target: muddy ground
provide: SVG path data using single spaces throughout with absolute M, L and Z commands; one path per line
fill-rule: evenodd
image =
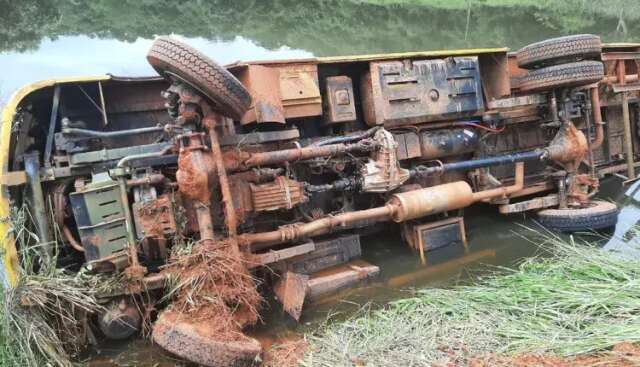
M 521 354 L 513 356 L 496 356 L 485 358 L 471 359 L 464 363 L 452 363 L 441 365 L 434 365 L 433 367 L 544 367 L 627 367 L 640 366 L 640 345 L 628 343 L 622 343 L 617 345 L 610 351 L 597 354 L 589 354 L 570 357 L 565 357 L 543 354 Z M 272 346 L 265 351 L 264 365 L 268 367 L 294 367 L 300 365 L 309 346 L 304 339 L 291 339 Z M 360 360 L 353 360 L 353 367 L 376 366 L 375 362 L 371 363 Z

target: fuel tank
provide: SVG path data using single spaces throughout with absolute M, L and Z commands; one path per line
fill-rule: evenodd
M 472 128 L 456 128 L 454 129 L 446 129 L 417 132 L 408 132 L 400 134 L 395 134 L 394 137 L 398 145 L 398 159 L 402 160 L 416 158 L 421 158 L 425 160 L 431 160 L 473 152 L 478 146 L 480 135 L 476 129 Z

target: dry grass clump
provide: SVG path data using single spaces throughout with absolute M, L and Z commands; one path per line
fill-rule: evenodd
M 179 251 L 175 253 L 165 271 L 169 274 L 174 283 L 165 297 L 172 299 L 171 310 L 187 317 L 190 322 L 209 322 L 218 333 L 235 333 L 240 338 L 244 338 L 239 331 L 242 327 L 255 324 L 259 317 L 259 309 L 262 299 L 257 289 L 257 281 L 248 270 L 246 262 L 238 254 L 234 254 L 229 243 L 223 242 L 202 241 L 190 247 L 188 251 Z
M 308 344 L 306 340 L 301 338 L 295 338 L 290 340 L 286 340 L 273 345 L 265 351 L 263 363 L 263 367 L 296 367 L 308 348 Z
M 72 360 L 87 343 L 88 315 L 102 310 L 96 299 L 96 294 L 103 289 L 110 287 L 109 282 L 83 273 L 73 274 L 62 269 L 56 268 L 56 256 L 43 256 L 43 248 L 38 245 L 39 239 L 31 230 L 31 217 L 25 206 L 14 210 L 10 219 L 12 226 L 12 235 L 19 250 L 21 265 L 18 283 L 13 287 L 8 288 L 2 287 L 0 294 L 0 338 L 2 342 L 0 361 L 3 366 L 72 366 Z
M 2 304 L 3 326 L 8 341 L 27 362 L 22 365 L 41 366 L 46 362 L 58 366 L 71 366 L 71 359 L 76 356 L 87 343 L 88 315 L 100 311 L 101 307 L 94 298 L 95 290 L 87 282 L 74 276 L 61 272 L 56 274 L 22 276 L 15 287 L 6 291 Z
M 392 365 L 430 366 L 435 364 L 446 365 L 467 365 L 474 360 L 500 355 L 514 355 L 519 353 L 550 354 L 569 356 L 608 350 L 620 342 L 640 342 L 640 260 L 601 250 L 586 243 L 576 244 L 573 239 L 568 240 L 549 234 L 542 241 L 542 249 L 551 255 L 528 259 L 515 269 L 500 269 L 494 273 L 480 278 L 472 285 L 459 286 L 451 289 L 426 289 L 417 291 L 414 297 L 394 302 L 379 310 L 365 309 L 359 314 L 341 323 L 327 326 L 310 338 L 312 346 L 304 359 L 303 365 L 326 366 L 367 365 L 375 366 Z

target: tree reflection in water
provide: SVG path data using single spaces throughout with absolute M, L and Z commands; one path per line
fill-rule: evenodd
M 0 15 L 0 51 L 22 51 L 36 48 L 43 38 L 76 35 L 114 39 L 131 42 L 139 37 L 149 39 L 158 34 L 177 34 L 187 37 L 200 37 L 211 40 L 228 41 L 240 36 L 268 49 L 276 49 L 285 46 L 309 51 L 318 56 L 453 48 L 500 46 L 518 47 L 542 39 L 569 33 L 594 33 L 602 35 L 606 41 L 622 41 L 636 38 L 640 33 L 636 20 L 640 17 L 640 2 L 628 2 L 621 0 L 565 1 L 543 0 L 404 0 L 352 0 L 348 1 L 304 0 L 259 0 L 211 1 L 185 0 L 180 2 L 164 0 L 21 0 L 19 4 L 5 5 Z

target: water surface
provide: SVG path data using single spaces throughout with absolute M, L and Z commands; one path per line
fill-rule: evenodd
M 0 97 L 5 100 L 16 88 L 33 81 L 55 77 L 109 73 L 120 75 L 153 75 L 144 57 L 155 35 L 172 34 L 184 39 L 221 63 L 228 63 L 241 59 L 265 59 L 460 48 L 506 46 L 516 49 L 528 43 L 560 35 L 589 32 L 601 35 L 605 41 L 627 41 L 640 39 L 640 2 L 619 0 L 569 1 L 535 0 L 516 1 L 504 0 L 339 0 L 258 0 L 212 1 L 190 0 L 177 1 L 161 0 L 23 0 L 3 6 L 0 19 Z
M 608 42 L 640 41 L 640 2 L 615 1 L 489 0 L 326 1 L 260 0 L 212 1 L 190 0 L 177 1 L 159 0 L 24 0 L 3 6 L 0 18 L 0 105 L 17 89 L 30 82 L 48 78 L 109 73 L 124 76 L 154 75 L 144 56 L 156 35 L 172 35 L 187 42 L 223 64 L 241 60 L 299 58 L 305 57 L 462 48 L 497 47 L 507 46 L 514 50 L 526 44 L 555 36 L 580 33 L 596 33 Z M 495 207 L 476 207 L 467 211 L 466 221 L 469 247 L 453 246 L 429 253 L 427 266 L 422 265 L 416 255 L 403 245 L 396 234 L 363 238 L 364 259 L 382 268 L 381 275 L 363 287 L 347 291 L 326 299 L 306 309 L 300 325 L 296 325 L 275 309 L 267 312 L 265 326 L 256 331 L 256 335 L 265 340 L 315 328 L 330 314 L 341 313 L 347 315 L 368 301 L 380 304 L 406 295 L 413 287 L 446 286 L 471 279 L 487 269 L 488 265 L 512 266 L 524 257 L 536 254 L 536 247 L 522 239 L 522 224 L 535 225 L 528 217 L 521 215 L 506 217 L 497 215 Z M 101 347 L 92 358 L 94 366 L 140 366 L 175 365 L 174 361 L 143 341 L 138 340 L 131 343 L 112 343 Z M 610 180 L 603 188 L 603 196 L 616 198 L 620 182 Z

